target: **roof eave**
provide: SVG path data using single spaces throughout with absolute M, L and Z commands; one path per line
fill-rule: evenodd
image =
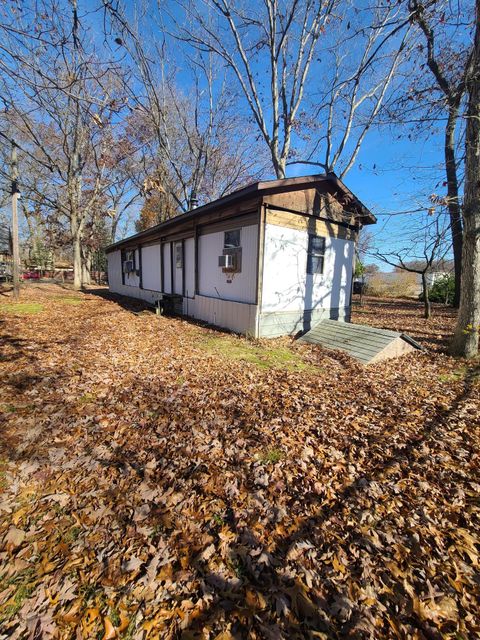
M 143 231 L 111 244 L 106 247 L 106 252 L 110 252 L 122 246 L 153 236 L 172 225 L 178 223 L 180 219 L 186 221 L 238 201 L 249 197 L 253 198 L 269 191 L 275 191 L 292 187 L 299 189 L 304 186 L 321 182 L 329 182 L 339 188 L 348 199 L 353 202 L 360 221 L 363 225 L 376 223 L 377 219 L 365 205 L 352 193 L 334 172 L 326 174 L 320 174 L 252 183 L 243 188 L 197 208 L 170 219 Z

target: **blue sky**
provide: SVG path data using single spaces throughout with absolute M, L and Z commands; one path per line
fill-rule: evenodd
M 442 161 L 443 157 L 443 123 L 439 122 L 438 127 L 428 139 L 399 137 L 400 131 L 387 128 L 380 130 L 372 128 L 366 136 L 355 165 L 345 177 L 343 182 L 378 216 L 378 224 L 369 228 L 381 250 L 388 251 L 403 241 L 412 215 L 397 215 L 402 211 L 413 210 L 423 207 L 425 211 L 428 206 L 428 195 L 433 192 L 444 194 Z M 93 11 L 86 19 L 93 41 L 101 47 L 103 43 L 103 17 L 98 0 L 79 0 L 80 13 Z M 171 62 L 176 68 L 180 88 L 188 93 L 188 80 L 182 68 L 182 48 L 174 46 L 169 49 L 174 52 Z M 287 176 L 302 175 L 322 172 L 320 168 L 304 165 L 295 165 L 287 168 Z M 151 35 L 158 35 L 158 28 L 153 20 L 147 22 L 144 36 L 146 41 Z M 158 15 L 156 0 L 150 0 L 152 15 Z M 129 13 L 134 5 L 133 0 L 126 0 L 125 4 Z M 171 7 L 175 4 L 166 2 L 165 6 Z M 275 177 L 271 172 L 265 179 Z

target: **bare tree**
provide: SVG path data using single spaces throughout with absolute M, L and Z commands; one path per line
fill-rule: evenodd
M 462 216 L 459 171 L 460 161 L 457 156 L 458 131 L 462 116 L 462 105 L 465 95 L 472 47 L 469 36 L 471 22 L 470 8 L 464 9 L 443 0 L 409 0 L 412 21 L 418 28 L 421 39 L 413 50 L 415 58 L 410 72 L 416 80 L 412 83 L 408 83 L 407 95 L 399 100 L 398 108 L 405 114 L 405 103 L 409 101 L 418 110 L 423 111 L 422 124 L 432 128 L 432 112 L 438 108 L 447 115 L 444 121 L 444 139 L 443 150 L 447 192 L 446 203 L 449 211 L 455 273 L 455 294 L 453 304 L 458 307 L 460 296 L 462 250 Z M 426 64 L 435 83 L 433 87 L 426 82 L 424 70 Z M 411 107 L 407 110 L 411 118 Z
M 202 202 L 218 197 L 258 177 L 263 166 L 261 153 L 252 153 L 255 139 L 245 126 L 244 120 L 238 112 L 235 98 L 222 73 L 218 72 L 212 55 L 206 52 L 185 59 L 185 65 L 181 70 L 186 88 L 181 92 L 177 86 L 175 65 L 166 70 L 167 48 L 160 25 L 149 37 L 145 38 L 146 21 L 151 22 L 153 17 L 150 11 L 146 17 L 137 3 L 136 22 L 129 19 L 120 3 L 103 0 L 106 14 L 110 21 L 110 28 L 106 36 L 115 35 L 114 41 L 126 52 L 132 71 L 132 81 L 128 84 L 129 100 L 132 110 L 131 127 L 143 151 L 143 170 L 149 182 L 154 181 L 175 202 L 179 212 L 189 209 L 192 192 Z
M 295 0 L 291 2 L 268 0 L 253 7 L 231 0 L 210 0 L 204 12 L 197 2 L 178 1 L 186 17 L 186 24 L 177 23 L 176 37 L 200 51 L 208 51 L 219 57 L 233 73 L 242 92 L 259 133 L 268 147 L 273 167 L 278 178 L 284 178 L 296 122 L 319 39 L 324 31 L 336 5 L 336 0 Z
M 236 78 L 260 135 L 268 147 L 276 177 L 284 178 L 287 164 L 315 165 L 328 172 L 339 167 L 342 176 L 353 166 L 364 138 L 375 122 L 381 106 L 401 61 L 410 30 L 409 14 L 396 4 L 375 2 L 361 11 L 350 2 L 302 0 L 290 3 L 277 0 L 269 0 L 254 7 L 244 6 L 241 0 L 212 0 L 204 5 L 192 2 L 179 1 L 187 20 L 186 25 L 177 24 L 177 37 L 197 49 L 211 51 L 223 60 Z
M 422 297 L 424 304 L 424 318 L 429 319 L 431 315 L 431 304 L 429 298 L 429 281 L 428 276 L 435 264 L 444 260 L 451 248 L 448 238 L 448 231 L 449 227 L 442 213 L 429 213 L 420 220 L 416 219 L 416 224 L 411 227 L 403 239 L 403 244 L 396 248 L 392 248 L 389 252 L 376 250 L 374 254 L 375 258 L 382 261 L 398 270 L 414 273 L 420 275 L 422 286 Z
M 312 111 L 302 119 L 303 138 L 305 142 L 293 153 L 289 164 L 309 165 L 319 167 L 326 173 L 335 171 L 342 179 L 355 164 L 365 137 L 376 124 L 384 102 L 393 86 L 402 63 L 406 60 L 411 36 L 410 16 L 400 4 L 374 2 L 361 12 L 347 2 L 340 5 L 341 19 L 336 26 L 330 26 L 331 32 L 327 45 L 323 45 L 320 52 L 322 64 L 312 88 Z
M 476 0 L 476 26 L 474 43 L 467 80 L 468 105 L 465 142 L 466 146 L 464 211 L 464 232 L 462 262 L 462 280 L 460 304 L 456 328 L 451 350 L 454 354 L 469 358 L 475 357 L 479 351 L 480 319 L 480 5 L 480 0 Z
M 110 131 L 114 123 L 114 118 L 123 107 L 117 76 L 119 69 L 109 61 L 101 62 L 82 28 L 76 0 L 70 0 L 67 5 L 71 12 L 65 13 L 62 6 L 50 1 L 45 19 L 47 31 L 56 34 L 56 41 L 31 44 L 30 40 L 11 38 L 8 44 L 10 55 L 9 75 L 13 82 L 6 82 L 3 98 L 9 107 L 4 116 L 26 142 L 26 150 L 30 159 L 51 169 L 50 179 L 41 195 L 53 210 L 68 221 L 73 251 L 75 288 L 81 288 L 85 266 L 89 263 L 87 247 L 82 248 L 83 236 L 87 222 L 97 211 L 97 205 L 106 187 L 107 151 L 111 142 Z M 28 176 L 23 175 L 23 180 L 28 182 Z

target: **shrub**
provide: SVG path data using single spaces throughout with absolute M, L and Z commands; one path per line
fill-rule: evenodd
M 368 295 L 380 297 L 415 297 L 418 292 L 418 287 L 416 274 L 409 272 L 397 272 L 390 274 L 377 273 L 369 277 L 366 290 Z
M 436 280 L 429 290 L 429 297 L 432 302 L 437 302 L 446 304 L 450 304 L 453 300 L 455 288 L 455 278 L 453 274 L 445 274 Z

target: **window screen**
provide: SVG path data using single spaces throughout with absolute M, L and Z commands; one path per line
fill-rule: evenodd
M 325 238 L 320 236 L 310 235 L 309 240 L 307 264 L 307 274 L 323 274 L 324 268 L 325 246 Z
M 235 230 L 225 231 L 224 234 L 224 248 L 227 249 L 233 248 L 237 248 L 241 246 L 240 235 L 240 228 Z

